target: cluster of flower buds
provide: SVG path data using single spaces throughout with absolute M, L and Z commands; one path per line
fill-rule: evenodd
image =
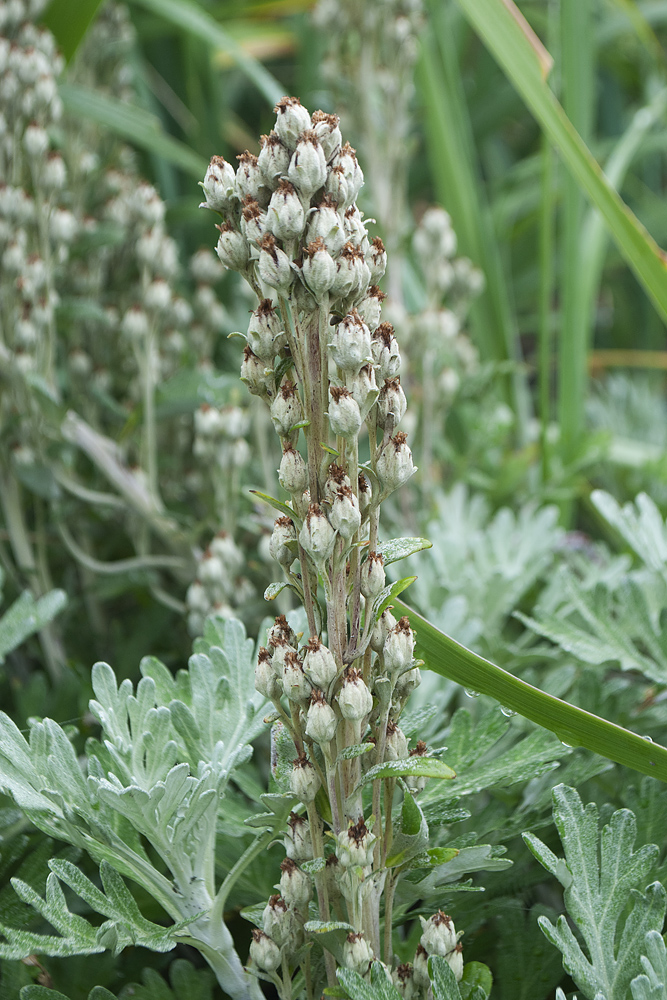
M 304 872 L 289 854 L 281 864 L 280 892 L 270 897 L 262 915 L 262 927 L 253 930 L 250 957 L 259 970 L 268 973 L 275 972 L 282 963 L 283 959 L 292 955 L 301 947 L 304 937 L 303 926 L 308 914 L 308 906 L 312 896 L 312 878 Z
M 463 973 L 463 950 L 460 942 L 463 932 L 456 932 L 452 918 L 441 911 L 439 911 L 427 920 L 420 916 L 423 932 L 415 956 L 413 967 L 413 976 L 415 985 L 427 992 L 430 985 L 430 978 L 428 974 L 428 957 L 437 956 L 444 958 L 452 970 L 457 981 L 461 980 Z
M 213 613 L 226 617 L 233 617 L 235 608 L 252 598 L 254 592 L 251 582 L 241 575 L 244 562 L 243 555 L 231 536 L 225 531 L 219 531 L 198 559 L 196 580 L 187 588 L 186 603 L 188 610 L 188 627 L 192 635 L 202 634 L 205 617 Z

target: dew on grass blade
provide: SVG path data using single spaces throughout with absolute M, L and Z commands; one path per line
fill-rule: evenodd
M 466 688 L 465 687 L 464 691 L 466 695 L 470 698 L 477 698 L 480 696 L 480 692 L 478 692 L 472 689 Z
M 503 715 L 510 718 L 516 715 L 516 711 L 506 706 L 500 705 L 500 709 Z

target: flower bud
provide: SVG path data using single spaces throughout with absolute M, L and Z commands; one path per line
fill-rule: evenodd
M 247 339 L 252 352 L 265 361 L 272 361 L 276 353 L 275 340 L 282 332 L 280 319 L 271 299 L 263 299 L 259 304 L 256 310 L 252 312 L 248 328 Z
M 247 265 L 249 258 L 248 244 L 244 236 L 229 223 L 225 223 L 219 227 L 220 235 L 216 248 L 216 252 L 222 264 L 228 269 L 238 271 L 244 270 Z
M 272 557 L 282 566 L 288 570 L 296 556 L 296 531 L 293 521 L 288 517 L 281 517 L 275 520 L 273 530 L 269 544 L 269 550 Z
M 267 641 L 268 645 L 274 648 L 281 644 L 295 648 L 298 641 L 297 636 L 289 624 L 285 616 L 281 614 L 275 617 L 274 622 L 267 630 Z
M 383 380 L 396 377 L 400 373 L 401 362 L 399 348 L 392 325 L 388 323 L 383 323 L 374 330 L 372 345 L 372 355 L 378 371 L 378 376 Z
M 366 253 L 365 258 L 370 270 L 371 276 L 371 281 L 374 285 L 381 279 L 385 272 L 387 261 L 387 256 L 385 248 L 381 238 L 376 236 L 373 239 L 369 248 Z
M 298 239 L 302 234 L 305 223 L 305 215 L 301 201 L 292 183 L 288 180 L 282 179 L 271 197 L 267 211 L 266 229 L 281 241 Z
M 271 420 L 275 430 L 281 437 L 285 438 L 289 436 L 292 428 L 302 417 L 301 401 L 295 385 L 291 380 L 285 379 L 270 407 Z
M 331 526 L 346 540 L 350 540 L 359 529 L 361 525 L 361 516 L 357 499 L 349 487 L 343 487 L 336 495 L 333 501 L 329 518 Z
M 356 204 L 352 204 L 346 211 L 344 215 L 344 227 L 347 240 L 359 249 L 364 239 L 368 237 L 366 228 L 363 222 L 363 216 Z
M 324 185 L 327 174 L 326 158 L 316 133 L 310 129 L 306 129 L 301 135 L 289 165 L 287 174 L 289 179 L 305 199 L 309 200 L 314 193 Z
M 236 173 L 236 192 L 238 197 L 242 202 L 248 199 L 267 205 L 268 190 L 264 184 L 264 179 L 258 164 L 258 158 L 247 150 L 236 157 L 240 163 Z
M 417 470 L 413 463 L 411 452 L 406 442 L 408 436 L 402 432 L 397 432 L 387 443 L 376 462 L 376 473 L 382 489 L 385 494 L 392 492 L 406 482 Z
M 366 867 L 372 865 L 375 842 L 377 838 L 368 830 L 362 817 L 357 824 L 350 824 L 347 830 L 342 831 L 338 834 L 336 852 L 338 859 L 342 867 L 347 868 L 355 866 Z
M 318 110 L 311 115 L 312 127 L 321 144 L 324 154 L 327 164 L 340 147 L 342 140 L 339 124 L 340 120 L 338 116 L 334 114 L 328 114 Z
M 374 367 L 369 364 L 363 366 L 358 373 L 346 373 L 346 385 L 359 407 L 362 419 L 365 419 L 376 400 L 379 392 L 376 381 Z
M 421 994 L 416 985 L 414 979 L 414 971 L 411 963 L 399 964 L 392 974 L 392 982 L 404 1000 L 417 1000 Z
M 279 679 L 277 678 L 272 665 L 269 650 L 262 646 L 259 651 L 257 664 L 255 668 L 255 686 L 256 690 L 269 700 L 274 701 L 279 700 L 283 693 L 283 689 Z
M 296 910 L 305 910 L 312 896 L 312 885 L 310 876 L 305 873 L 290 859 L 286 858 L 281 864 L 280 890 L 285 902 Z
M 382 555 L 375 552 L 369 552 L 366 562 L 362 565 L 360 574 L 361 592 L 364 597 L 368 599 L 372 599 L 382 590 L 385 585 L 386 580 Z
M 337 727 L 337 719 L 334 711 L 326 701 L 322 691 L 318 689 L 312 691 L 305 729 L 306 735 L 320 745 L 327 744 L 334 738 Z
M 421 684 L 421 673 L 417 666 L 399 675 L 394 688 L 395 696 L 404 700 Z
M 430 978 L 428 972 L 428 953 L 421 943 L 416 950 L 413 968 L 413 981 L 418 990 L 423 991 L 427 991 L 430 987 Z
M 264 933 L 274 941 L 278 947 L 282 947 L 288 943 L 295 929 L 294 915 L 289 912 L 287 902 L 278 894 L 270 896 L 262 916 L 262 922 Z
M 315 688 L 326 690 L 337 675 L 337 669 L 334 657 L 330 650 L 323 644 L 317 636 L 312 636 L 308 642 L 304 659 L 304 671 Z
M 242 381 L 246 383 L 251 394 L 262 396 L 266 396 L 272 384 L 272 370 L 265 365 L 252 351 L 247 345 L 244 349 L 243 361 L 241 366 L 240 377 Z
M 351 242 L 347 242 L 343 248 L 338 258 L 336 275 L 331 290 L 333 295 L 345 299 L 351 296 L 358 298 L 364 295 L 369 284 L 370 278 L 370 271 L 365 262 L 363 252 L 354 246 Z
M 385 293 L 381 291 L 377 285 L 371 285 L 369 288 L 365 298 L 358 304 L 357 308 L 361 317 L 372 332 L 380 325 L 382 303 L 386 297 Z
M 323 240 L 319 238 L 308 244 L 304 251 L 302 270 L 303 277 L 318 302 L 322 297 L 329 291 L 333 284 L 336 273 L 336 265 Z
M 332 168 L 328 172 L 325 184 L 325 194 L 340 207 L 343 211 L 353 202 L 352 189 L 347 181 L 343 168 L 336 163 L 336 157 L 334 157 Z
M 343 372 L 357 373 L 371 357 L 371 343 L 370 332 L 359 316 L 356 310 L 352 310 L 335 329 L 330 344 L 331 353 L 334 361 Z
M 374 956 L 372 949 L 364 937 L 362 933 L 355 933 L 351 932 L 347 936 L 346 940 L 343 946 L 343 966 L 363 976 L 367 973 Z
M 325 499 L 331 503 L 339 491 L 342 487 L 351 488 L 351 482 L 346 473 L 344 468 L 333 462 L 329 465 L 328 472 L 328 476 L 325 485 Z
M 396 624 L 396 619 L 392 614 L 390 609 L 386 609 L 379 618 L 372 630 L 370 644 L 372 649 L 378 653 L 382 651 L 386 640 L 390 632 Z
M 259 243 L 265 234 L 267 215 L 261 208 L 257 201 L 248 196 L 243 203 L 241 219 L 241 229 L 242 233 L 248 242 L 255 244 Z
M 442 911 L 439 911 L 428 919 L 420 916 L 422 931 L 421 944 L 428 951 L 429 955 L 437 955 L 445 958 L 455 947 L 461 935 L 456 933 L 453 919 Z
M 279 179 L 287 173 L 290 157 L 289 151 L 282 143 L 277 133 L 273 131 L 267 136 L 261 136 L 260 140 L 261 148 L 258 158 L 258 165 L 265 182 L 269 188 L 274 189 Z
M 311 685 L 304 673 L 303 667 L 296 652 L 288 649 L 285 653 L 282 673 L 284 693 L 289 700 L 296 702 L 303 702 L 309 698 L 311 691 Z
M 336 210 L 335 203 L 332 199 L 326 197 L 311 214 L 307 234 L 308 244 L 322 238 L 326 248 L 333 257 L 338 256 L 346 242 L 346 237 L 340 216 Z
M 377 401 L 377 421 L 379 426 L 384 429 L 391 420 L 391 429 L 395 428 L 400 422 L 404 415 L 407 408 L 407 401 L 398 377 L 394 379 L 386 380 L 379 394 Z
M 373 701 L 371 693 L 362 678 L 361 673 L 355 668 L 349 665 L 344 672 L 342 685 L 337 697 L 340 712 L 343 717 L 350 721 L 359 721 L 369 714 L 372 708 Z
M 133 305 L 124 315 L 121 325 L 121 330 L 131 341 L 140 342 L 148 335 L 149 329 L 149 321 L 146 313 L 139 305 Z
M 372 498 L 372 492 L 369 481 L 363 473 L 360 473 L 358 477 L 358 497 L 360 509 L 363 518 L 370 507 Z
M 260 279 L 269 286 L 286 293 L 295 279 L 290 260 L 285 252 L 276 246 L 275 240 L 271 233 L 267 233 L 261 240 L 258 268 Z
M 199 207 L 207 207 L 213 211 L 224 212 L 228 210 L 235 195 L 235 173 L 233 167 L 220 156 L 213 156 L 210 162 L 202 186 L 206 199 L 204 205 Z
M 44 157 L 49 145 L 48 135 L 44 128 L 34 122 L 27 126 L 23 135 L 23 143 L 28 156 L 36 160 Z
M 287 857 L 296 862 L 301 862 L 313 859 L 313 852 L 312 841 L 308 821 L 291 811 L 284 839 Z
M 301 454 L 289 443 L 284 449 L 278 473 L 278 477 L 281 487 L 291 494 L 300 496 L 307 487 L 308 477 L 307 465 Z
M 304 549 L 313 559 L 316 564 L 320 564 L 329 558 L 333 551 L 336 536 L 335 532 L 318 504 L 311 503 L 299 535 L 299 541 Z
M 328 412 L 329 421 L 332 432 L 336 436 L 340 435 L 349 441 L 355 440 L 361 427 L 362 419 L 359 406 L 348 389 L 344 387 L 332 387 L 328 388 L 330 398 Z
M 357 161 L 355 151 L 348 142 L 343 146 L 334 163 L 342 168 L 348 187 L 348 201 L 350 205 L 355 201 L 364 181 L 363 173 Z
M 281 963 L 281 955 L 280 950 L 275 942 L 267 935 L 262 931 L 257 928 L 253 928 L 252 933 L 252 941 L 250 947 L 250 959 L 262 970 L 268 972 L 273 972 L 278 968 Z
M 274 109 L 277 115 L 275 130 L 280 140 L 290 152 L 294 150 L 302 133 L 311 128 L 311 119 L 307 110 L 296 97 L 284 97 L 277 104 Z
M 290 789 L 299 799 L 302 803 L 307 804 L 314 800 L 321 785 L 320 779 L 316 770 L 313 765 L 304 754 L 299 757 L 294 763 L 294 767 L 290 777 Z

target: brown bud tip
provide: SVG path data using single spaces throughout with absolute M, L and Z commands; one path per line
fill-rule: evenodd
M 236 157 L 241 165 L 246 164 L 256 166 L 258 161 L 257 156 L 251 153 L 247 149 Z
M 274 107 L 274 114 L 284 113 L 289 107 L 297 106 L 301 106 L 301 103 L 299 99 L 295 97 L 289 97 L 287 96 L 280 99 Z
M 409 751 L 409 756 L 422 756 L 426 754 L 429 749 L 424 741 L 420 740 L 416 745 L 416 746 Z

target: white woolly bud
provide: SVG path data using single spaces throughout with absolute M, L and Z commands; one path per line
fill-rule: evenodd
M 121 331 L 132 340 L 137 341 L 141 341 L 148 335 L 149 329 L 149 321 L 146 312 L 139 306 L 135 305 L 126 312 L 121 323 Z
M 79 378 L 85 378 L 89 377 L 93 369 L 93 363 L 90 355 L 80 349 L 74 349 L 68 356 L 68 363 L 71 373 Z
M 77 232 L 78 226 L 77 220 L 73 213 L 65 209 L 57 208 L 52 213 L 49 220 L 49 227 L 51 236 L 55 243 L 70 244 L 73 240 Z
M 413 966 L 413 980 L 416 988 L 421 991 L 428 991 L 430 988 L 430 978 L 428 972 L 428 953 L 421 943 L 417 948 L 415 955 Z
M 296 531 L 293 521 L 288 517 L 279 517 L 275 522 L 269 545 L 270 555 L 282 566 L 288 569 L 296 556 Z
M 287 902 L 280 895 L 273 895 L 269 899 L 262 916 L 262 924 L 265 933 L 281 948 L 289 942 L 297 929 L 295 925 L 295 915 L 289 910 Z
M 407 401 L 399 379 L 386 380 L 379 394 L 377 401 L 377 422 L 380 427 L 385 428 L 390 419 L 392 429 L 398 425 L 405 414 L 407 407 Z
M 408 758 L 408 742 L 403 732 L 393 721 L 389 720 L 386 732 L 385 755 L 385 760 L 389 761 L 394 760 L 402 760 Z
M 429 956 L 434 955 L 445 958 L 453 972 L 457 981 L 461 980 L 463 972 L 463 962 L 462 947 L 459 941 L 463 932 L 456 932 L 453 920 L 442 911 L 439 911 L 427 920 L 420 916 L 423 932 L 420 941 L 421 947 L 427 951 Z
M 371 342 L 370 331 L 360 318 L 357 312 L 353 310 L 337 325 L 331 339 L 330 347 L 333 360 L 343 372 L 357 373 L 367 362 L 371 356 Z
M 397 622 L 390 610 L 386 609 L 379 618 L 372 631 L 370 643 L 372 648 L 375 652 L 382 652 L 384 644 L 390 632 L 395 626 Z
M 272 189 L 276 186 L 278 179 L 287 173 L 290 160 L 290 153 L 281 141 L 277 133 L 273 131 L 267 136 L 262 136 L 260 140 L 261 148 L 258 158 L 258 165 L 266 184 Z
M 359 721 L 370 713 L 373 701 L 372 696 L 359 671 L 352 667 L 348 667 L 345 671 L 341 688 L 337 697 L 340 712 L 343 717 L 350 721 Z
M 318 689 L 312 692 L 310 705 L 308 711 L 305 731 L 308 736 L 320 745 L 329 743 L 334 737 L 337 729 L 338 721 L 334 711 L 324 698 L 322 691 Z
M 408 617 L 404 616 L 396 624 L 388 634 L 383 647 L 383 653 L 385 669 L 392 675 L 397 675 L 411 667 L 414 657 L 414 634 L 410 626 Z
M 336 257 L 344 247 L 346 240 L 345 232 L 339 215 L 335 208 L 325 201 L 311 213 L 307 234 L 307 240 L 308 244 L 321 239 L 332 257 Z
M 366 598 L 373 598 L 382 590 L 385 585 L 386 580 L 382 555 L 375 552 L 369 552 L 367 560 L 362 564 L 360 577 L 361 589 L 362 595 Z
M 211 541 L 209 546 L 211 553 L 221 560 L 228 572 L 233 574 L 239 572 L 242 568 L 244 564 L 244 556 L 231 535 L 224 530 L 217 533 Z M 229 432 L 225 426 L 225 422 L 228 418 L 230 408 L 226 408 L 222 411 L 219 411 L 222 429 Z
M 282 179 L 271 196 L 267 212 L 266 229 L 281 241 L 297 239 L 302 235 L 305 223 L 305 216 L 302 203 L 293 185 L 289 180 Z
M 288 858 L 296 862 L 312 860 L 313 856 L 312 841 L 308 822 L 293 811 L 289 818 L 284 838 L 285 850 Z
M 247 241 L 241 233 L 235 230 L 230 223 L 225 223 L 220 228 L 220 235 L 216 248 L 216 252 L 221 262 L 226 268 L 237 271 L 243 271 L 249 262 L 249 250 Z
M 417 470 L 413 463 L 411 452 L 406 442 L 407 436 L 404 432 L 397 432 L 387 443 L 376 462 L 376 473 L 382 489 L 386 493 L 390 493 L 405 483 Z
M 355 201 L 364 181 L 363 173 L 356 159 L 355 150 L 351 147 L 349 143 L 346 143 L 334 161 L 334 165 L 341 167 L 348 186 L 348 199 L 350 205 Z
M 358 373 L 346 373 L 346 386 L 359 406 L 362 420 L 365 419 L 378 396 L 378 389 L 375 376 L 375 371 L 372 365 L 368 364 L 363 366 Z
M 358 497 L 360 509 L 363 518 L 370 508 L 372 500 L 372 492 L 370 484 L 365 475 L 361 473 L 358 478 Z
M 202 248 L 191 257 L 189 266 L 192 275 L 197 283 L 209 285 L 213 284 L 219 280 L 222 272 L 220 271 L 219 266 L 212 252 L 206 248 Z
M 361 317 L 371 331 L 375 330 L 381 322 L 381 317 L 382 303 L 386 296 L 377 285 L 371 285 L 366 296 L 357 304 L 357 309 Z
M 347 240 L 352 243 L 355 247 L 360 247 L 367 236 L 367 231 L 363 221 L 363 216 L 356 204 L 348 208 L 344 215 L 344 227 Z
M 304 550 L 310 554 L 316 564 L 320 564 L 331 556 L 336 538 L 335 532 L 318 504 L 310 504 L 308 511 L 299 535 L 299 540 Z
M 337 669 L 334 657 L 330 650 L 315 636 L 309 640 L 304 657 L 304 670 L 315 688 L 326 690 L 337 675 Z
M 49 145 L 48 135 L 44 128 L 35 123 L 31 123 L 26 129 L 23 136 L 23 141 L 24 147 L 28 155 L 32 158 L 36 158 L 43 157 Z
M 296 652 L 289 650 L 285 653 L 283 667 L 283 689 L 286 696 L 289 700 L 296 702 L 304 702 L 309 698 L 312 689 L 310 683 L 304 673 L 303 667 Z
M 288 444 L 283 453 L 278 474 L 279 482 L 283 489 L 293 495 L 301 495 L 307 487 L 308 479 L 308 471 L 306 463 L 300 452 Z
M 343 946 L 343 963 L 344 967 L 357 973 L 362 976 L 366 974 L 374 957 L 373 951 L 369 943 L 367 942 L 362 933 L 355 933 L 351 932 L 347 936 L 346 940 Z
M 273 304 L 270 299 L 263 299 L 252 314 L 249 323 L 247 337 L 248 343 L 253 353 L 262 359 L 272 361 L 276 353 L 275 340 L 282 332 L 282 324 Z
M 315 132 L 309 129 L 302 133 L 290 162 L 287 174 L 289 179 L 304 198 L 308 199 L 320 188 L 324 185 L 327 174 L 326 159 L 321 145 Z
M 277 677 L 273 668 L 269 652 L 263 646 L 260 650 L 257 664 L 255 668 L 255 686 L 256 690 L 269 700 L 276 701 L 281 698 L 283 691 L 282 685 L 280 681 Z
M 308 244 L 304 251 L 302 270 L 303 277 L 318 302 L 332 287 L 336 273 L 336 265 L 323 240 L 320 238 Z
M 385 272 L 387 263 L 387 254 L 383 243 L 380 237 L 374 237 L 365 255 L 366 262 L 369 267 L 371 275 L 371 282 L 375 284 L 380 281 Z
M 312 128 L 320 142 L 324 153 L 325 159 L 328 163 L 341 145 L 342 138 L 339 123 L 340 119 L 337 115 L 331 114 L 327 114 L 321 111 L 315 111 L 311 117 L 312 121 Z
M 249 954 L 252 961 L 256 964 L 258 968 L 267 972 L 273 972 L 281 965 L 281 953 L 276 943 L 267 935 L 262 931 L 257 928 L 253 928 Z
M 421 672 L 417 666 L 400 674 L 397 679 L 394 691 L 397 698 L 405 700 L 421 683 Z
M 256 244 L 260 243 L 266 232 L 267 213 L 263 211 L 259 203 L 254 199 L 248 197 L 244 200 L 240 224 L 242 234 L 249 243 Z
M 201 405 L 194 415 L 194 419 L 195 431 L 198 438 L 216 439 L 222 434 L 222 418 L 220 410 L 205 403 Z
M 235 173 L 233 167 L 220 156 L 214 156 L 211 160 L 206 172 L 205 178 L 202 186 L 206 199 L 205 206 L 215 211 L 222 212 L 228 209 L 235 196 Z
M 332 167 L 328 172 L 325 187 L 325 194 L 344 211 L 353 201 L 352 189 L 345 176 L 344 170 L 337 164 L 335 156 Z
M 348 241 L 343 248 L 338 258 L 336 275 L 332 287 L 332 294 L 345 299 L 351 296 L 357 299 L 364 295 L 370 282 L 370 270 L 365 262 L 363 252 Z
M 312 885 L 310 876 L 303 872 L 294 862 L 287 858 L 281 864 L 280 892 L 288 906 L 298 910 L 304 910 L 312 896 Z
M 302 133 L 311 128 L 311 118 L 306 108 L 302 106 L 300 101 L 294 97 L 284 97 L 278 103 L 274 109 L 277 115 L 275 131 L 282 142 L 290 152 L 295 149 Z
M 258 164 L 258 157 L 246 151 L 237 157 L 239 164 L 236 174 L 236 193 L 240 201 L 251 200 L 266 204 L 268 191 L 264 184 L 264 179 Z
M 246 346 L 240 373 L 241 380 L 246 383 L 251 394 L 262 396 L 266 396 L 270 387 L 272 386 L 272 370 L 253 353 L 248 345 Z
M 359 406 L 348 389 L 344 387 L 333 387 L 329 388 L 329 399 L 328 416 L 331 429 L 334 435 L 341 436 L 350 441 L 357 437 L 362 423 L 362 417 Z
M 377 370 L 378 376 L 383 380 L 394 378 L 400 373 L 401 361 L 398 343 L 394 335 L 393 327 L 388 323 L 382 323 L 374 332 L 372 344 L 372 354 Z
M 414 979 L 414 971 L 411 963 L 406 963 L 398 966 L 392 973 L 392 982 L 404 1000 L 417 1000 L 421 994 L 416 985 Z
M 294 280 L 294 273 L 289 259 L 286 253 L 276 246 L 273 236 L 269 233 L 261 240 L 258 268 L 260 279 L 269 286 L 283 292 L 287 292 Z
M 357 499 L 349 487 L 343 487 L 338 492 L 333 501 L 329 517 L 330 525 L 346 540 L 350 540 L 359 529 L 361 525 L 361 516 Z
M 290 789 L 299 799 L 302 803 L 307 804 L 314 800 L 321 785 L 321 781 L 315 768 L 305 755 L 298 758 L 290 775 Z
M 361 818 L 358 823 L 354 825 L 350 824 L 347 830 L 341 831 L 337 837 L 336 854 L 342 867 L 346 868 L 357 866 L 364 868 L 372 865 L 375 842 L 377 838 L 368 830 L 363 820 Z
M 51 153 L 44 164 L 42 169 L 41 180 L 44 187 L 52 191 L 60 191 L 65 187 L 67 176 L 66 168 L 63 158 L 57 153 Z
M 288 379 L 283 382 L 272 403 L 270 409 L 272 423 L 277 434 L 284 438 L 289 436 L 292 427 L 302 419 L 302 410 L 300 397 L 294 384 Z

